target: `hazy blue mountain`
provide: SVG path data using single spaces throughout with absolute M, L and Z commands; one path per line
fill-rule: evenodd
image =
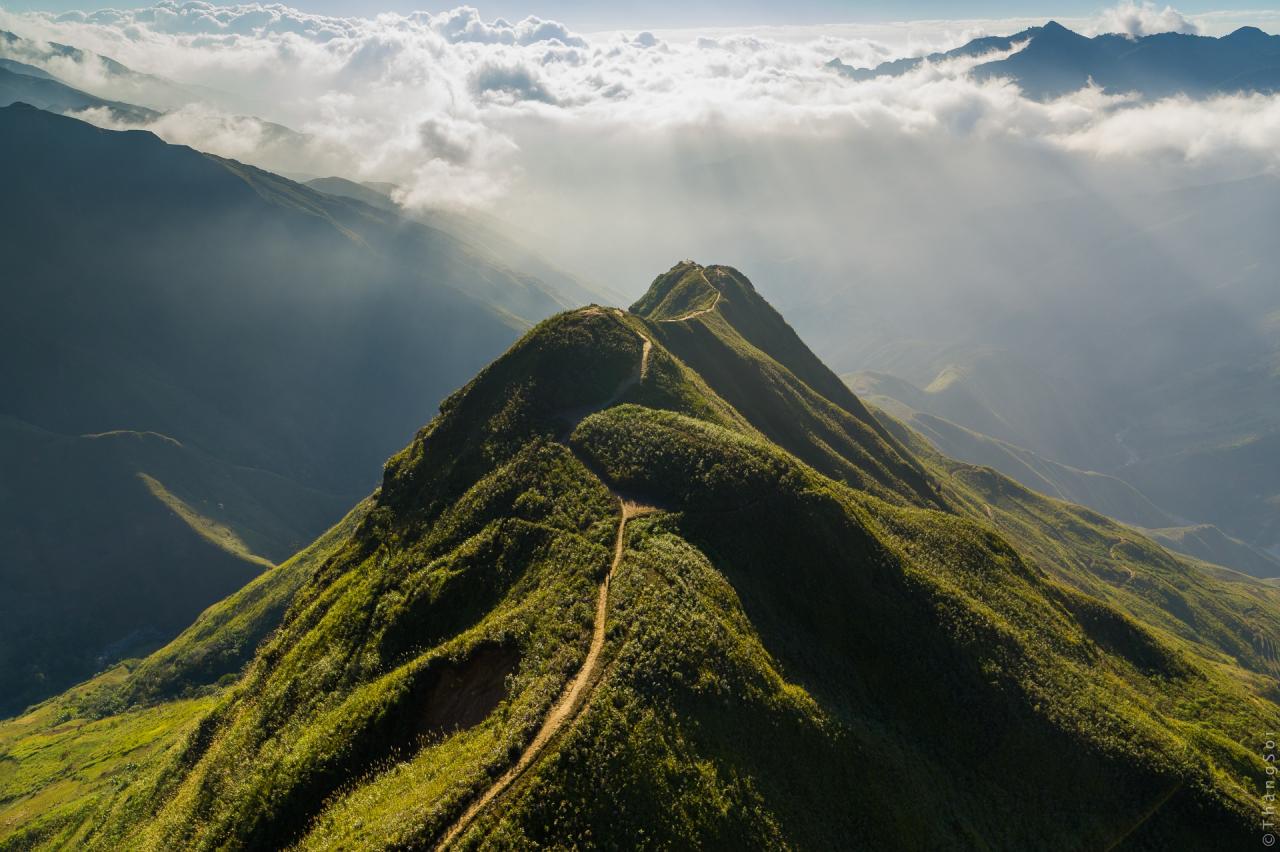
M 931 53 L 923 57 L 909 57 L 883 62 L 873 68 L 860 68 L 849 65 L 836 58 L 827 63 L 827 67 L 854 80 L 862 81 L 881 76 L 898 76 L 917 69 L 926 63 L 937 63 L 953 59 L 980 57 L 991 53 L 1007 51 L 1036 35 L 1042 28 L 1028 28 L 1011 36 L 989 36 L 975 39 L 960 47 L 947 51 Z
M 478 248 L 507 266 L 516 275 L 537 280 L 551 286 L 564 297 L 584 303 L 600 300 L 611 303 L 623 301 L 622 296 L 602 282 L 585 283 L 548 260 L 527 244 L 531 240 L 513 232 L 512 227 L 481 212 L 444 209 L 429 209 L 418 211 L 405 211 L 391 199 L 397 188 L 395 184 L 372 182 L 359 183 L 339 177 L 308 179 L 307 186 L 322 192 L 359 201 L 412 218 Z
M 1128 524 L 1142 528 L 1157 541 L 1173 550 L 1257 577 L 1280 577 L 1280 560 L 1208 524 L 1184 525 L 1178 516 L 1157 505 L 1136 486 L 1118 476 L 1075 468 L 1052 460 L 1034 452 L 912 407 L 913 405 L 935 407 L 938 403 L 931 395 L 887 374 L 859 373 L 843 377 L 856 393 L 898 420 L 903 421 L 945 455 L 969 463 L 988 466 L 1044 495 L 1084 506 Z M 985 418 L 989 422 L 997 417 L 988 411 Z M 1222 478 L 1209 476 L 1211 482 Z
M 1116 477 L 1076 468 L 1053 461 L 1016 445 L 959 425 L 946 419 L 911 407 L 904 399 L 914 399 L 919 404 L 928 404 L 927 395 L 915 390 L 903 390 L 906 383 L 881 374 L 863 373 L 845 377 L 851 388 L 860 396 L 910 426 L 949 457 L 974 464 L 986 465 L 1045 495 L 1086 506 L 1123 522 L 1147 528 L 1177 526 L 1177 518 L 1158 507 L 1135 487 Z
M 857 81 L 906 73 L 925 63 L 1010 50 L 1021 43 L 1026 45 L 1010 56 L 976 66 L 972 73 L 978 78 L 1011 77 L 1030 97 L 1050 98 L 1078 90 L 1091 81 L 1105 90 L 1116 92 L 1138 92 L 1151 98 L 1179 94 L 1198 96 L 1244 91 L 1272 92 L 1280 88 L 1280 36 L 1272 36 L 1254 27 L 1244 27 L 1220 38 L 1173 33 L 1163 33 L 1133 38 L 1115 33 L 1089 38 L 1052 21 L 1010 36 L 980 38 L 948 52 L 887 62 L 873 68 L 854 68 L 836 59 L 827 66 Z
M 0 533 L 8 540 L 5 609 L 25 617 L 8 619 L 0 646 L 23 630 L 24 643 L 0 647 L 0 681 L 6 711 L 92 672 L 94 663 L 167 638 L 196 611 L 244 582 L 268 562 L 277 562 L 338 518 L 343 508 L 370 489 L 381 462 L 423 423 L 438 401 L 536 320 L 561 308 L 567 299 L 531 276 L 515 274 L 480 248 L 389 212 L 335 198 L 247 166 L 164 143 L 149 133 L 107 131 L 23 104 L 0 109 L 0 250 L 6 273 L 0 277 L 0 414 L 7 418 Z M 172 601 L 171 614 L 141 606 L 90 619 L 104 598 L 92 590 L 125 581 L 141 601 Z M 125 439 L 83 440 L 102 433 L 154 435 L 137 440 L 163 454 L 123 455 L 113 449 Z M 190 512 L 177 509 L 164 495 L 176 495 Z M 18 648 L 45 647 L 47 655 L 30 654 Z
M 157 112 L 130 104 L 102 99 L 73 88 L 50 76 L 41 77 L 13 70 L 7 66 L 0 66 L 0 108 L 16 103 L 25 103 L 42 109 L 60 113 L 79 111 L 92 108 L 106 108 L 118 120 L 134 122 L 147 122 L 159 117 Z
M 55 62 L 70 62 L 91 66 L 95 75 L 102 75 L 110 84 L 113 94 L 127 102 L 158 110 L 169 110 L 199 99 L 201 95 L 210 93 L 178 84 L 159 76 L 138 72 L 109 57 L 69 45 L 52 42 L 37 42 L 0 29 L 0 58 L 21 63 L 48 72 L 47 64 Z
M 1274 285 L 1280 250 L 1272 232 L 1280 215 L 1280 180 L 1267 176 L 1110 200 L 1087 196 L 981 210 L 961 220 L 919 221 L 908 252 L 897 252 L 844 277 L 810 285 L 798 274 L 785 298 L 790 314 L 842 373 L 880 373 L 875 393 L 1058 464 L 1122 479 L 1182 525 L 1212 523 L 1227 535 L 1274 555 L 1280 543 L 1276 507 L 1280 505 L 1280 372 L 1280 293 Z M 898 291 L 914 298 L 893 300 Z
M 1256 577 L 1267 578 L 1280 578 L 1280 560 L 1268 554 L 1263 553 L 1241 541 L 1226 535 L 1214 525 L 1201 525 L 1146 530 L 1148 534 L 1156 541 L 1169 548 L 1205 561 L 1229 567 Z
M 0 58 L 0 69 L 27 76 L 32 77 L 49 80 L 55 80 L 56 78 L 43 69 L 32 65 L 5 58 Z

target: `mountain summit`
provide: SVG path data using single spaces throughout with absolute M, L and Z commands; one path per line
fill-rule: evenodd
M 921 846 L 1019 848 L 1217 848 L 1252 837 L 1254 797 L 1265 776 L 1249 737 L 1280 724 L 1274 646 L 1255 639 L 1275 633 L 1280 607 L 1268 586 L 1228 584 L 1095 514 L 1040 498 L 991 471 L 941 459 L 904 427 L 869 410 L 819 361 L 738 270 L 683 262 L 659 277 L 630 311 L 593 305 L 545 320 L 442 404 L 439 415 L 386 465 L 381 488 L 342 525 L 286 566 L 204 615 L 183 637 L 130 670 L 116 669 L 0 728 L 0 845 L 96 848 L 804 848 Z M 262 640 L 247 668 L 217 652 Z M 33 746 L 47 736 L 64 737 L 54 760 Z M 289 597 L 282 619 L 263 602 Z
M 1168 32 L 1137 37 L 1118 34 L 1104 34 L 1089 38 L 1051 21 L 1040 27 L 1033 27 L 1009 36 L 979 38 L 951 51 L 883 63 L 874 68 L 855 68 L 835 59 L 827 67 L 855 80 L 865 80 L 880 76 L 899 76 L 925 64 L 963 58 L 976 59 L 992 54 L 1013 51 L 1012 55 L 976 65 L 972 73 L 977 79 L 1012 78 L 1028 96 L 1043 99 L 1066 95 L 1092 83 L 1109 92 L 1136 92 L 1151 98 L 1182 94 L 1195 97 L 1242 92 L 1273 92 L 1280 88 L 1280 36 L 1271 36 L 1254 27 L 1246 27 L 1219 38 Z

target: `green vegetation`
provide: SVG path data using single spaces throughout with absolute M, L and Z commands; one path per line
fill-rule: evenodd
M 931 501 L 929 490 L 918 468 L 837 376 L 818 360 L 780 316 L 737 271 L 724 267 L 691 267 L 686 262 L 655 280 L 648 293 L 632 309 L 653 321 L 650 326 L 655 340 L 699 375 L 717 394 L 763 435 L 821 471 L 891 499 Z M 674 294 L 682 308 L 688 300 L 677 297 L 691 287 L 690 281 L 719 294 L 714 310 L 690 320 L 664 320 L 667 294 Z
M 581 708 L 568 715 L 536 760 L 455 838 L 454 848 L 1059 848 L 1225 848 L 1251 839 L 1264 777 L 1258 735 L 1280 726 L 1280 669 L 1270 637 L 1280 628 L 1280 589 L 1169 554 L 1129 527 L 1036 494 L 988 469 L 946 459 L 898 421 L 869 411 L 831 375 L 733 269 L 680 266 L 654 283 L 648 316 L 591 307 L 543 322 L 442 405 L 440 415 L 387 464 L 381 491 L 315 546 L 207 615 L 162 653 L 111 673 L 0 727 L 1 849 L 72 843 L 87 849 L 429 848 L 520 756 L 587 655 L 598 591 L 612 561 L 621 497 L 657 508 L 625 523 L 621 560 L 609 585 L 602 661 Z M 288 610 L 238 677 L 206 663 L 261 637 L 288 589 Z M 93 784 L 81 758 L 114 730 L 114 739 Z M 686 296 L 695 278 L 716 290 L 713 304 Z M 37 746 L 52 735 L 67 738 L 51 764 Z
M 213 705 L 213 698 L 176 700 L 99 720 L 74 715 L 67 704 L 54 701 L 0 727 L 0 847 L 18 849 L 41 845 L 53 848 L 75 848 L 98 815 L 101 803 L 131 785 L 144 783 L 152 771 L 178 748 L 179 741 Z M 126 668 L 97 679 L 97 686 L 128 677 Z M 63 697 L 74 704 L 76 692 Z

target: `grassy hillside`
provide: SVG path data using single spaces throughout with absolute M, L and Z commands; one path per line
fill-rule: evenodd
M 567 300 L 533 276 L 515 273 L 483 249 L 392 213 L 325 195 L 277 176 L 136 132 L 115 133 L 23 105 L 0 109 L 0 297 L 0 417 L 5 421 L 5 465 L 0 474 L 0 535 L 6 543 L 4 625 L 0 625 L 0 712 L 12 713 L 118 660 L 168 641 L 201 610 L 312 540 L 375 485 L 378 466 L 409 439 L 445 395 L 505 348 L 529 325 L 564 307 Z
M 658 280 L 635 314 L 593 306 L 543 322 L 442 405 L 440 414 L 391 460 L 366 512 L 316 546 L 284 616 L 237 679 L 187 665 L 223 641 L 225 606 L 163 654 L 73 691 L 0 729 L 3 788 L 0 848 L 424 848 L 446 839 L 448 848 L 888 848 L 1226 848 L 1252 841 L 1264 775 L 1259 735 L 1280 723 L 1274 647 L 1280 604 L 1276 589 L 1172 557 L 1131 529 L 1027 490 L 989 469 L 947 460 L 899 422 L 873 414 L 833 377 L 733 269 L 682 264 Z M 144 724 L 152 734 L 129 761 L 110 751 L 90 783 L 79 761 L 98 736 L 125 743 Z M 145 670 L 170 674 L 182 691 L 139 687 Z M 35 757 L 53 736 L 64 758 Z
M 215 703 L 214 696 L 235 680 L 261 640 L 276 628 L 290 599 L 364 516 L 367 507 L 362 503 L 343 521 L 295 557 L 264 573 L 199 616 L 178 638 L 143 660 L 129 660 L 0 726 L 0 825 L 24 827 L 15 835 L 7 829 L 0 846 L 22 848 L 34 836 L 54 842 L 54 826 L 77 825 L 92 817 L 101 801 L 135 780 L 141 769 L 175 747 Z
M 1274 639 L 1280 629 L 1280 597 L 1272 584 L 1165 550 L 1142 533 L 1083 508 L 1048 498 L 1025 488 L 991 469 L 946 459 L 892 418 L 884 418 L 887 426 L 899 431 L 922 463 L 942 477 L 949 501 L 957 510 L 974 518 L 985 519 L 1016 547 L 1062 583 L 1110 605 L 1154 631 L 1166 643 L 1195 655 L 1223 676 L 1268 702 L 1280 697 L 1276 679 L 1280 674 Z
M 700 375 L 718 395 L 746 418 L 762 434 L 820 470 L 877 493 L 899 499 L 931 501 L 932 494 L 919 469 L 846 386 L 811 352 L 783 319 L 739 272 L 726 267 L 702 267 L 687 261 L 656 279 L 648 292 L 631 310 L 651 321 L 651 333 L 669 351 Z

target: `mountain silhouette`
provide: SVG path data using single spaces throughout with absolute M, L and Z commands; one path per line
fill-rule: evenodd
M 1280 36 L 1272 36 L 1254 27 L 1244 27 L 1218 38 L 1169 32 L 1135 37 L 1116 34 L 1104 34 L 1089 38 L 1051 21 L 1041 27 L 1029 28 L 1011 36 L 978 38 L 955 50 L 884 63 L 874 68 L 853 68 L 836 59 L 827 66 L 856 81 L 883 76 L 897 76 L 916 69 L 926 62 L 935 63 L 961 58 L 979 58 L 987 54 L 1017 49 L 1011 56 L 976 65 L 971 72 L 976 79 L 1011 79 L 1028 95 L 1041 100 L 1061 96 L 1092 84 L 1114 94 L 1134 92 L 1153 98 L 1180 94 L 1194 97 L 1245 92 L 1271 93 L 1280 88 Z

